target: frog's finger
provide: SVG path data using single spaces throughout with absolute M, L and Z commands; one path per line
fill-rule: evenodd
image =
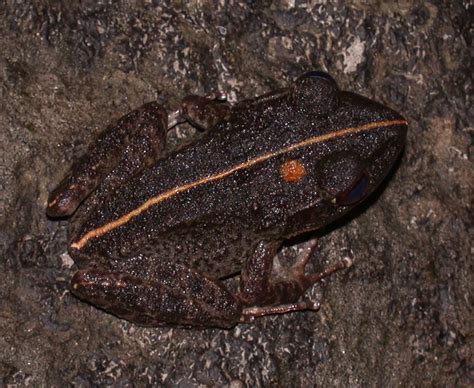
M 239 322 L 242 311 L 242 307 L 235 297 L 218 282 L 184 266 L 175 264 L 160 264 L 153 272 L 153 279 L 146 279 L 137 277 L 124 273 L 95 269 L 89 269 L 78 271 L 74 276 L 71 283 L 72 292 L 77 296 L 111 313 L 135 323 L 148 326 L 158 326 L 165 323 L 172 324 L 230 328 Z
M 157 102 L 150 102 L 124 116 L 116 123 L 107 127 L 97 138 L 86 154 L 74 163 L 68 175 L 49 196 L 46 213 L 52 217 L 62 217 L 71 215 L 85 198 L 111 173 L 115 175 L 113 180 L 120 182 L 130 178 L 136 171 L 153 163 L 164 149 L 167 126 L 167 114 L 164 108 Z
M 229 116 L 231 109 L 230 105 L 226 103 L 221 94 L 215 94 L 208 98 L 196 95 L 190 95 L 183 98 L 180 111 L 183 118 L 198 128 L 205 130 L 211 129 L 216 126 L 219 122 L 223 121 Z

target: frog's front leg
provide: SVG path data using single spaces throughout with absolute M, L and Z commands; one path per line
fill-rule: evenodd
M 319 308 L 314 303 L 307 301 L 297 302 L 300 297 L 312 286 L 340 269 L 348 268 L 353 263 L 348 259 L 344 259 L 320 273 L 305 274 L 305 267 L 316 244 L 315 240 L 306 243 L 299 255 L 295 264 L 290 268 L 281 268 L 274 276 L 272 273 L 273 259 L 280 245 L 279 241 L 268 242 L 264 241 L 259 243 L 253 255 L 247 262 L 241 274 L 241 285 L 238 297 L 244 306 L 258 306 L 256 307 L 248 307 L 243 310 L 242 321 L 248 321 L 259 316 Z
M 153 270 L 153 277 L 146 279 L 126 273 L 116 272 L 93 268 L 78 271 L 74 276 L 71 283 L 71 289 L 75 295 L 111 313 L 135 323 L 150 326 L 157 326 L 165 323 L 185 325 L 229 328 L 238 323 L 242 315 L 242 305 L 235 297 L 218 282 L 182 265 L 170 263 L 160 263 Z

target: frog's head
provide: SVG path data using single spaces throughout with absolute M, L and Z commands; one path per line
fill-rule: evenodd
M 308 137 L 304 159 L 306 175 L 301 181 L 300 194 L 304 193 L 307 201 L 300 203 L 291 216 L 287 224 L 290 228 L 289 235 L 323 226 L 350 210 L 375 190 L 387 175 L 403 150 L 407 131 L 407 122 L 401 115 L 389 108 L 357 94 L 340 90 L 333 78 L 323 72 L 310 72 L 299 78 L 295 83 L 292 92 L 292 100 L 306 116 L 312 127 L 312 133 Z

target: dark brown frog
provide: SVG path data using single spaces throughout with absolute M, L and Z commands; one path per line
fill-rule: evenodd
M 47 212 L 51 217 L 63 217 L 75 213 L 71 224 L 69 252 L 80 268 L 72 280 L 72 292 L 81 298 L 105 310 L 136 323 L 148 325 L 171 323 L 187 325 L 231 327 L 237 323 L 262 315 L 311 308 L 311 303 L 297 301 L 316 281 L 349 264 L 344 260 L 320 274 L 304 274 L 304 268 L 312 246 L 308 244 L 293 267 L 272 275 L 272 261 L 283 240 L 324 226 L 345 214 L 373 191 L 389 172 L 404 146 L 407 128 L 406 120 L 394 111 L 359 95 L 339 90 L 334 80 L 323 72 L 309 72 L 288 87 L 232 106 L 215 99 L 192 96 L 184 99 L 179 115 L 169 114 L 156 102 L 149 103 L 125 116 L 102 133 L 85 156 L 73 165 L 71 172 L 50 196 Z M 182 118 L 207 130 L 196 142 L 168 155 L 163 153 L 167 129 Z M 241 290 L 234 295 L 218 280 L 241 272 Z

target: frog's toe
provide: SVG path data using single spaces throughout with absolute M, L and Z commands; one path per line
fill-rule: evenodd
M 114 308 L 114 301 L 111 297 L 115 289 L 115 293 L 126 285 L 119 277 L 118 278 L 115 274 L 105 271 L 93 269 L 89 270 L 83 270 L 76 272 L 71 281 L 71 288 L 73 293 L 80 298 L 109 311 Z
M 54 190 L 53 190 L 49 196 L 46 212 L 48 216 L 53 218 L 66 217 L 72 215 L 79 205 L 87 195 L 79 184 L 73 183 L 69 177 L 62 181 L 60 185 Z
M 301 289 L 305 290 L 341 269 L 349 268 L 352 264 L 352 260 L 350 258 L 346 257 L 340 260 L 333 265 L 325 269 L 321 273 L 305 274 L 305 268 L 317 244 L 317 240 L 310 240 L 304 244 L 298 256 L 294 265 L 288 270 L 279 275 L 283 278 L 292 279 L 292 281 L 300 285 Z
M 220 122 L 227 118 L 230 113 L 230 106 L 226 102 L 226 95 L 222 92 L 216 92 L 207 97 L 203 97 L 195 95 L 190 95 L 185 97 L 182 102 L 180 111 L 183 118 L 198 128 L 205 130 L 213 128 Z
M 340 270 L 348 268 L 352 266 L 352 261 L 349 257 L 345 257 L 326 269 L 319 273 L 307 274 L 299 274 L 303 278 L 303 282 L 307 285 L 308 288 L 325 278 Z

